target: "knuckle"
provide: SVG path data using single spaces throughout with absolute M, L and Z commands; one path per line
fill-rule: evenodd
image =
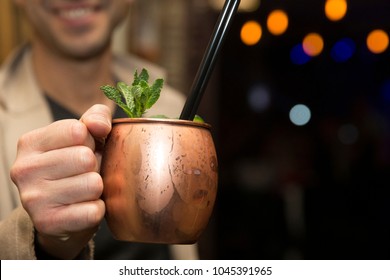
M 87 224 L 91 226 L 92 227 L 99 225 L 104 216 L 104 205 L 102 201 L 98 200 L 99 201 L 95 201 L 95 203 L 91 203 L 89 208 L 87 212 L 86 219 Z
M 40 133 L 40 129 L 38 129 L 26 133 L 20 136 L 17 141 L 17 146 L 16 144 L 18 154 L 24 153 L 25 151 L 36 150 L 37 150 L 37 146 L 39 142 L 37 139 L 37 135 L 41 134 Z
M 26 210 L 29 213 L 33 213 L 33 214 L 40 210 L 37 208 L 40 207 L 42 203 L 40 203 L 42 200 L 42 193 L 38 191 L 37 191 L 36 188 L 32 189 L 20 191 L 20 199 L 23 206 Z
M 76 155 L 75 154 L 76 160 L 75 159 L 76 163 L 77 164 L 82 167 L 86 171 L 93 171 L 96 169 L 97 165 L 97 160 L 94 153 L 90 148 L 83 146 L 79 146 L 77 150 L 75 151 Z
M 81 144 L 85 143 L 86 140 L 88 135 L 88 130 L 85 124 L 77 120 L 71 120 L 71 122 L 70 131 L 73 143 L 77 144 Z
M 103 181 L 100 175 L 101 174 L 99 174 L 95 172 L 92 172 L 88 174 L 87 179 L 87 185 L 86 183 L 87 188 L 87 192 L 91 194 L 92 196 L 93 197 L 97 199 L 102 195 L 103 189 Z
M 23 171 L 23 167 L 17 162 L 15 162 L 10 169 L 10 176 L 12 181 L 16 184 L 22 176 L 20 176 L 24 173 Z
M 20 137 L 17 142 L 17 149 L 20 150 L 27 146 L 30 142 L 28 134 L 25 134 L 21 136 Z
M 35 165 L 33 164 L 37 161 L 33 160 L 27 160 L 17 159 L 10 169 L 10 176 L 12 181 L 19 187 L 23 184 L 24 181 L 28 181 L 30 177 L 29 175 L 35 170 Z

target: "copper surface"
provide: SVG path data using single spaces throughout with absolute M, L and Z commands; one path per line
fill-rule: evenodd
M 198 238 L 207 225 L 212 212 L 217 192 L 218 170 L 217 157 L 209 125 L 179 120 L 143 119 L 122 119 L 114 120 L 113 128 L 106 142 L 103 156 L 102 173 L 104 184 L 103 198 L 106 205 L 106 220 L 115 239 L 130 241 L 153 243 L 174 243 L 183 244 L 196 242 Z

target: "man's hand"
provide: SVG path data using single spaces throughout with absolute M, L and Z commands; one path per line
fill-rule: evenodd
M 96 231 L 105 213 L 105 203 L 100 199 L 103 189 L 103 183 L 100 173 L 101 155 L 99 146 L 111 130 L 111 113 L 109 108 L 103 105 L 94 105 L 78 120 L 62 120 L 23 135 L 19 140 L 16 160 L 11 170 L 11 178 L 18 187 L 22 204 L 29 214 L 36 229 L 38 241 L 42 249 L 52 256 L 65 259 L 71 259 L 76 257 L 86 245 Z

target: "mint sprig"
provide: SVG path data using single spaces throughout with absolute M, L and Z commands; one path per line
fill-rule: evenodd
M 134 76 L 134 80 L 131 86 L 123 82 L 118 82 L 116 87 L 108 85 L 101 86 L 100 88 L 107 97 L 112 100 L 121 108 L 122 108 L 129 118 L 139 118 L 149 109 L 156 103 L 160 96 L 161 91 L 164 83 L 164 79 L 159 79 L 155 80 L 153 84 L 149 86 L 149 75 L 147 69 L 143 69 L 139 75 L 136 70 Z

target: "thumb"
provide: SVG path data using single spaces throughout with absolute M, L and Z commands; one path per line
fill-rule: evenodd
M 80 121 L 86 125 L 88 130 L 95 139 L 104 138 L 109 134 L 111 130 L 111 126 L 112 114 L 110 108 L 104 105 L 98 104 L 91 107 L 84 113 L 80 119 Z

